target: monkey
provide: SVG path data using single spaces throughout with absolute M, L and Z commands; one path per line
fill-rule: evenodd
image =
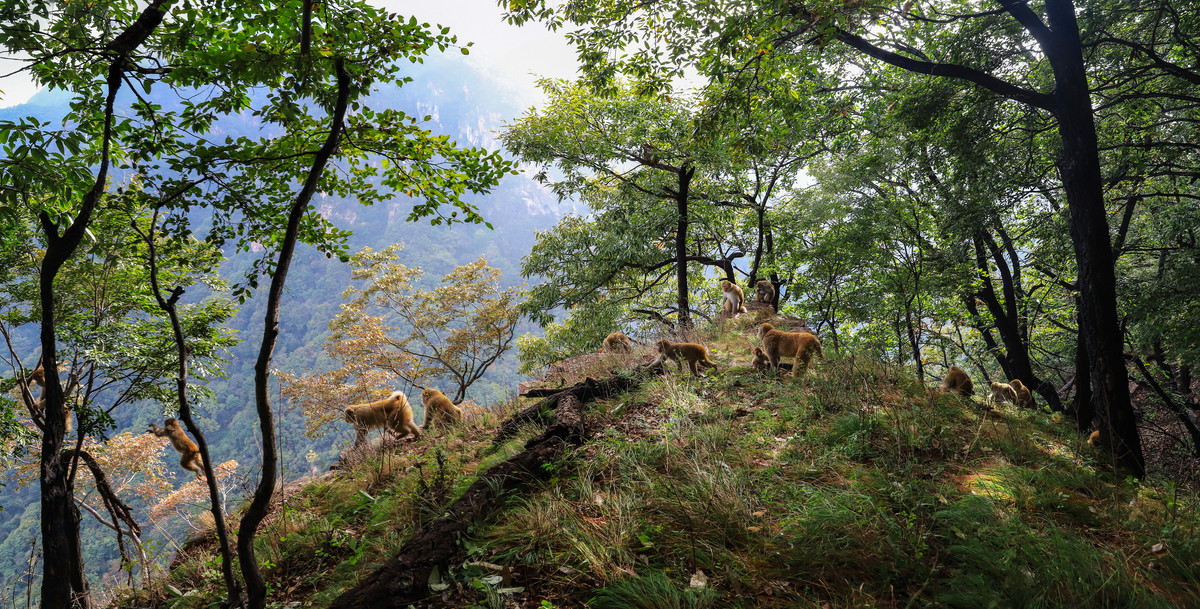
M 768 358 L 770 368 L 777 371 L 782 357 L 795 357 L 791 376 L 796 376 L 798 370 L 806 371 L 814 353 L 823 359 L 823 352 L 820 340 L 814 334 L 787 332 L 776 330 L 770 323 L 764 323 L 759 327 L 758 334 L 762 341 L 764 351 Z
M 463 417 L 463 411 L 439 390 L 434 388 L 425 388 L 422 392 L 421 399 L 425 409 L 424 430 L 430 430 L 436 422 L 440 424 L 461 422 Z
M 705 346 L 694 343 L 672 343 L 664 339 L 656 342 L 656 348 L 660 354 L 658 358 L 652 365 L 664 364 L 669 357 L 678 364 L 679 370 L 682 374 L 683 368 L 683 360 L 687 360 L 692 376 L 701 376 L 698 372 L 701 365 L 717 370 L 717 366 L 708 358 L 708 351 Z
M 420 432 L 414 421 L 413 411 L 404 393 L 400 391 L 395 391 L 387 398 L 369 403 L 348 406 L 344 412 L 344 419 L 355 427 L 356 435 L 354 446 L 360 446 L 371 429 L 385 428 L 400 439 L 411 435 L 420 440 Z
M 726 316 L 731 317 L 738 313 L 745 313 L 747 310 L 744 305 L 744 294 L 741 288 L 728 280 L 724 280 L 721 284 L 723 295 L 723 300 L 722 307 Z
M 954 393 L 965 397 L 974 395 L 973 384 L 971 380 L 964 370 L 956 366 L 950 366 L 944 379 L 940 390 L 944 392 Z
M 603 351 L 609 353 L 630 353 L 632 350 L 632 342 L 626 335 L 618 331 L 610 334 L 603 340 Z
M 41 359 L 39 359 L 37 367 L 28 374 L 25 382 L 18 384 L 23 394 L 27 394 L 29 407 L 37 415 L 34 420 L 44 416 L 46 399 L 45 394 L 45 371 Z M 65 433 L 73 432 L 73 421 L 72 410 L 69 405 L 64 404 L 65 411 Z M 42 390 L 38 398 L 32 398 L 32 384 L 36 384 Z
M 1094 448 L 1099 448 L 1101 444 L 1100 439 L 1100 432 L 1101 431 L 1097 430 L 1092 432 L 1089 436 L 1087 441 L 1088 445 Z
M 45 388 L 45 372 L 41 359 L 39 359 L 38 365 L 34 370 L 30 372 L 26 382 L 27 387 L 29 382 L 36 383 L 40 388 Z
M 1016 404 L 1018 398 L 1013 386 L 1001 383 L 991 382 L 990 387 L 991 392 L 988 398 L 998 403 L 1008 402 Z
M 753 370 L 766 370 L 769 366 L 769 359 L 766 353 L 761 348 L 756 346 L 751 352 L 753 358 L 750 365 Z
M 167 418 L 164 423 L 164 427 L 160 428 L 152 422 L 147 432 L 159 437 L 168 437 L 174 449 L 182 455 L 179 464 L 183 469 L 194 472 L 198 480 L 203 474 L 203 467 L 197 444 L 190 439 L 174 418 Z
M 756 298 L 758 302 L 769 304 L 773 301 L 775 294 L 775 289 L 771 281 L 766 279 L 760 280 L 756 283 Z
M 1012 379 L 1010 384 L 1015 394 L 1014 404 L 1019 408 L 1032 407 L 1035 405 L 1031 392 L 1019 379 Z

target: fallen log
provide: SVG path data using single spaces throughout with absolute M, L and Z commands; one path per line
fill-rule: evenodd
M 481 516 L 485 516 L 499 505 L 499 496 L 532 481 L 546 479 L 552 474 L 544 465 L 560 459 L 568 444 L 580 444 L 586 436 L 582 402 L 573 395 L 560 396 L 554 421 L 543 434 L 529 441 L 524 451 L 490 469 L 476 480 L 447 510 L 446 515 L 428 523 L 403 545 L 398 553 L 358 585 L 340 596 L 330 605 L 331 609 L 372 608 L 402 608 L 429 596 L 428 581 L 434 567 L 449 565 L 459 553 L 458 539 L 467 532 L 468 526 Z
M 519 397 L 530 398 L 545 398 L 553 396 L 565 390 L 562 388 L 535 388 L 519 394 Z
M 640 381 L 633 378 L 616 376 L 597 381 L 589 377 L 582 382 L 561 390 L 529 407 L 515 414 L 503 423 L 497 431 L 493 441 L 498 444 L 503 442 L 515 434 L 525 424 L 541 420 L 546 416 L 548 412 L 557 408 L 561 398 L 566 395 L 572 395 L 579 401 L 584 403 L 598 399 L 605 399 L 629 390 L 639 385 Z

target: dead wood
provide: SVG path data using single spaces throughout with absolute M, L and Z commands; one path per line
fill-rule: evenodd
M 515 435 L 522 426 L 529 423 L 543 420 L 549 411 L 556 409 L 562 396 L 570 394 L 583 403 L 595 400 L 608 398 L 636 387 L 640 382 L 632 378 L 616 376 L 597 381 L 589 378 L 566 389 L 556 390 L 554 394 L 515 414 L 503 423 L 497 431 L 493 443 L 500 443 Z
M 447 510 L 446 515 L 427 524 L 402 546 L 398 554 L 356 586 L 332 602 L 331 609 L 345 609 L 365 607 L 403 608 L 429 596 L 428 581 L 433 569 L 451 564 L 460 554 L 458 541 L 470 524 L 488 516 L 500 503 L 500 496 L 531 482 L 548 479 L 552 470 L 543 466 L 562 459 L 568 444 L 578 445 L 585 441 L 587 434 L 583 405 L 587 401 L 608 397 L 635 387 L 641 382 L 630 378 L 613 377 L 600 381 L 589 379 L 542 401 L 533 407 L 513 416 L 505 425 L 522 416 L 528 421 L 543 416 L 539 408 L 554 408 L 554 420 L 543 433 L 528 441 L 524 451 L 491 468 L 474 482 Z M 514 432 L 522 423 L 511 426 Z

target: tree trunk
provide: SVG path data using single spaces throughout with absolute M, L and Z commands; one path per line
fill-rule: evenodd
M 676 197 L 678 213 L 676 239 L 677 293 L 679 324 L 681 329 L 689 329 L 693 326 L 690 315 L 687 270 L 687 258 L 688 208 L 689 188 L 695 169 L 688 164 L 684 164 L 678 174 L 678 190 Z
M 1093 400 L 1092 387 L 1090 376 L 1090 364 L 1086 345 L 1084 339 L 1082 316 L 1079 316 L 1078 325 L 1080 329 L 1077 335 L 1076 352 L 1076 369 L 1075 384 L 1076 388 L 1075 405 L 1077 430 L 1082 433 L 1088 432 L 1095 417 L 1095 408 Z
M 1010 248 L 1010 255 L 1014 256 L 1012 272 L 1003 257 L 1003 253 L 986 231 L 981 231 L 975 236 L 976 262 L 983 277 L 983 288 L 976 294 L 987 306 L 995 321 L 995 326 L 1006 348 L 1008 366 L 1004 369 L 1008 380 L 1019 379 L 1030 388 L 1042 395 L 1052 410 L 1057 412 L 1063 410 L 1056 388 L 1050 383 L 1038 377 L 1033 371 L 1027 345 L 1028 330 L 1023 326 L 1021 310 L 1024 304 L 1019 295 L 1023 293 L 1019 284 L 1019 268 L 1014 251 Z M 1001 280 L 1005 302 L 1001 305 L 991 283 L 991 273 L 987 263 L 985 248 L 990 252 Z
M 335 59 L 338 88 L 335 110 L 331 118 L 330 131 L 322 147 L 318 150 L 303 187 L 290 209 L 285 235 L 280 244 L 279 257 L 271 283 L 266 309 L 264 333 L 258 359 L 255 366 L 255 398 L 262 436 L 263 456 L 260 481 L 249 507 L 241 519 L 237 542 L 240 565 L 246 585 L 250 609 L 261 609 L 265 608 L 267 591 L 264 579 L 259 571 L 254 548 L 254 541 L 259 526 L 265 517 L 276 486 L 277 466 L 275 427 L 268 386 L 270 365 L 279 330 L 279 306 L 289 266 L 294 252 L 301 220 L 316 189 L 326 164 L 336 149 L 342 131 L 350 94 L 350 75 L 346 72 L 343 59 Z
M 1101 418 L 1106 423 L 1101 430 L 1101 441 L 1110 448 L 1115 462 L 1142 479 L 1146 474 L 1140 438 L 1128 390 L 1128 377 L 1124 361 L 1115 292 L 1115 271 L 1102 188 L 1102 177 L 1090 94 L 1073 3 L 1067 0 L 1047 0 L 1046 11 L 1055 46 L 1046 50 L 1055 74 L 1054 111 L 1063 145 L 1059 165 L 1071 218 L 1070 228 L 1078 266 L 1079 306 L 1085 322 L 1082 326 Z
M 39 275 L 39 294 L 42 311 L 41 338 L 45 385 L 43 390 L 45 427 L 40 452 L 41 530 L 43 542 L 42 609 L 64 609 L 71 606 L 86 607 L 91 606 L 80 546 L 78 510 L 74 502 L 68 476 L 68 462 L 62 453 L 66 422 L 65 395 L 58 377 L 56 345 L 54 279 L 64 263 L 73 255 L 90 223 L 91 217 L 106 187 L 112 135 L 114 99 L 121 84 L 127 57 L 145 41 L 162 20 L 164 12 L 159 8 L 165 0 L 157 0 L 144 8 L 137 20 L 111 42 L 108 47 L 115 54 L 109 66 L 106 79 L 105 121 L 96 178 L 91 190 L 83 196 L 76 219 L 61 233 L 45 211 L 40 214 L 39 219 L 46 237 L 46 249 Z
M 242 597 L 240 585 L 234 574 L 231 548 L 219 490 L 206 438 L 192 417 L 186 389 L 188 376 L 188 352 L 179 318 L 176 304 L 184 292 L 183 287 L 176 287 L 167 299 L 163 299 L 158 280 L 153 224 L 146 238 L 148 246 L 151 283 L 159 307 L 168 314 L 172 329 L 179 361 L 176 388 L 179 404 L 179 417 L 196 440 L 209 493 L 210 507 L 214 520 L 222 562 L 222 573 L 228 597 L 228 607 L 242 607 L 246 602 Z M 153 219 L 157 222 L 157 209 Z

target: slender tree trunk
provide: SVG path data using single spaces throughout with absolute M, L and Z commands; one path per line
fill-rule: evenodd
M 748 286 L 754 288 L 760 278 L 758 274 L 761 266 L 763 255 L 765 236 L 765 204 L 756 209 L 758 233 L 754 256 L 749 275 Z
M 1023 303 L 1020 295 L 1024 293 L 1019 284 L 1019 271 L 1011 272 L 999 248 L 985 231 L 980 231 L 975 237 L 976 261 L 984 280 L 983 287 L 977 294 L 992 314 L 998 331 L 1007 351 L 1005 372 L 1008 380 L 1018 379 L 1045 399 L 1052 410 L 1057 412 L 1063 410 L 1056 388 L 1050 383 L 1038 377 L 1033 371 L 1027 345 L 1027 330 L 1021 321 Z M 991 284 L 991 272 L 988 266 L 985 250 L 990 251 L 1000 276 L 1005 302 L 1001 305 Z M 1018 263 L 1014 258 L 1013 269 L 1019 269 Z M 1010 248 L 1010 255 L 1015 256 L 1015 252 Z
M 1000 349 L 993 336 L 990 328 L 986 327 L 979 313 L 976 302 L 978 293 L 971 293 L 963 296 L 965 305 L 972 318 L 972 325 L 981 335 L 987 348 L 988 352 L 992 353 L 1000 366 L 1006 379 L 1017 378 L 1012 375 L 1011 368 L 1008 358 Z
M 268 387 L 270 365 L 279 331 L 279 306 L 289 266 L 294 252 L 301 220 L 316 189 L 326 164 L 336 149 L 342 131 L 350 94 L 350 75 L 346 72 L 343 59 L 335 59 L 338 88 L 338 95 L 328 137 L 317 153 L 304 185 L 290 209 L 285 235 L 280 244 L 280 253 L 270 287 L 266 309 L 264 333 L 258 359 L 255 366 L 255 400 L 262 436 L 263 456 L 261 479 L 249 507 L 241 519 L 237 544 L 240 565 L 246 585 L 250 609 L 264 609 L 266 602 L 266 585 L 258 567 L 254 546 L 254 541 L 258 528 L 265 517 L 277 482 L 277 465 L 275 425 Z
M 678 190 L 676 197 L 678 214 L 676 237 L 677 295 L 679 314 L 679 324 L 681 328 L 688 329 L 692 327 L 689 305 L 687 270 L 687 258 L 688 210 L 689 188 L 695 169 L 688 164 L 684 164 L 678 174 Z
M 158 305 L 169 316 L 179 360 L 176 388 L 179 401 L 179 417 L 196 440 L 210 496 L 210 511 L 213 515 L 222 561 L 222 571 L 230 607 L 240 607 L 245 604 L 240 585 L 233 571 L 232 553 L 219 489 L 205 436 L 193 419 L 186 390 L 188 375 L 188 352 L 176 306 L 179 298 L 185 292 L 181 286 L 174 289 L 168 299 L 163 298 L 158 281 L 155 235 L 155 225 L 159 216 L 156 210 L 149 234 L 144 236 L 148 246 L 151 283 Z M 138 230 L 135 221 L 133 229 Z
M 1115 271 L 1102 187 L 1102 178 L 1093 113 L 1074 5 L 1070 0 L 1047 0 L 1046 13 L 1057 48 L 1047 49 L 1055 76 L 1055 115 L 1063 145 L 1059 165 L 1071 218 L 1070 228 L 1078 265 L 1079 307 L 1085 322 L 1082 328 L 1090 362 L 1099 415 L 1106 424 L 1101 429 L 1101 442 L 1110 449 L 1115 462 L 1142 479 L 1146 473 L 1139 433 L 1128 390 L 1128 376 L 1124 359 L 1116 304 Z

